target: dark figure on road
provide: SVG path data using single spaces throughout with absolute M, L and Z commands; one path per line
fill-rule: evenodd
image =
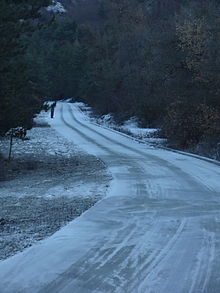
M 54 116 L 54 111 L 56 106 L 56 102 L 54 102 L 51 106 L 51 118 L 55 117 Z

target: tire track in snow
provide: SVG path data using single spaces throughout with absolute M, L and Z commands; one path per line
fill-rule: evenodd
M 112 141 L 111 142 L 116 144 L 135 153 L 137 153 L 141 155 L 146 157 L 148 155 L 143 152 L 138 150 L 137 150 L 118 142 L 113 139 L 111 139 L 108 137 L 99 132 L 92 128 L 84 124 L 77 119 L 76 118 L 73 113 L 69 105 L 69 111 L 74 121 L 79 124 L 83 127 L 97 134 L 108 141 Z M 155 261 L 156 263 L 156 267 L 158 258 L 159 260 L 158 264 L 163 260 L 165 256 L 163 257 L 160 256 L 163 255 L 166 250 L 166 245 L 165 247 L 158 256 L 154 259 L 155 254 L 156 253 L 152 253 L 150 257 L 148 259 L 150 262 L 150 267 L 152 270 L 152 265 L 155 266 Z M 154 156 L 150 155 L 150 157 L 157 160 L 158 162 L 158 158 Z M 180 169 L 180 171 L 188 176 L 189 176 L 188 174 L 184 172 Z M 172 243 L 172 241 L 167 244 L 168 246 L 169 247 Z M 151 264 L 151 256 L 153 260 Z M 163 160 L 161 161 L 165 162 L 167 161 Z M 175 235 L 174 238 L 171 239 L 176 239 Z M 193 291 L 191 292 L 190 290 L 190 293 L 193 293 Z M 177 234 L 176 236 L 178 236 L 178 231 Z M 160 159 L 159 159 L 160 161 L 162 160 Z M 208 190 L 210 191 L 209 188 Z M 149 264 L 148 262 L 147 265 Z M 153 268 L 154 270 L 154 267 Z
M 167 243 L 161 250 L 157 255 L 158 250 L 157 252 L 155 249 L 155 252 L 147 258 L 141 269 L 142 270 L 142 274 L 146 275 L 141 278 L 144 285 L 147 280 L 154 274 L 155 274 L 155 271 L 160 265 L 168 256 L 174 248 L 177 242 L 180 238 L 186 225 L 188 220 L 184 218 L 185 219 L 182 219 L 175 233 L 172 237 Z M 145 289 L 141 286 L 138 290 L 138 292 L 144 292 Z M 135 290 L 135 287 L 133 286 L 132 290 Z
M 201 192 L 207 191 L 206 192 L 206 194 L 209 193 L 213 194 L 213 190 L 211 190 L 205 185 L 203 181 L 199 180 L 199 178 L 193 178 L 196 180 L 193 180 L 191 175 L 187 173 L 172 163 L 166 160 L 154 155 L 145 153 L 144 151 L 141 151 L 129 146 L 119 142 L 107 136 L 93 128 L 83 123 L 77 119 L 73 113 L 73 108 L 69 105 L 67 105 L 68 107 L 69 112 L 73 120 L 74 121 L 84 128 L 94 133 L 95 133 L 106 140 L 118 145 L 126 150 L 128 150 L 136 154 L 138 154 L 144 157 L 145 158 L 149 158 L 151 159 L 159 165 L 166 167 L 169 171 L 173 173 L 173 177 L 174 176 L 178 175 L 179 177 L 180 178 L 185 180 L 189 186 L 195 186 L 196 184 L 197 190 L 201 190 Z
M 199 292 L 204 292 L 205 289 L 208 283 L 211 276 L 212 266 L 215 254 L 215 248 L 214 235 L 213 233 L 209 233 L 205 230 L 204 229 L 203 236 L 204 234 L 202 246 L 200 250 L 197 255 L 197 259 L 196 266 L 192 275 L 192 282 L 189 291 L 189 293 Z
M 61 119 L 62 121 L 67 127 L 71 129 L 77 133 L 86 140 L 97 146 L 102 149 L 108 153 L 115 155 L 118 155 L 109 148 L 105 147 L 105 146 L 100 144 L 96 141 L 90 137 L 87 136 L 82 132 L 72 125 L 67 122 L 64 118 L 63 111 L 63 107 L 62 105 L 61 112 Z
M 144 190 L 144 193 L 147 194 L 146 185 L 145 183 L 143 185 L 143 177 L 147 178 L 146 177 L 145 171 L 140 165 L 129 158 L 124 154 L 119 152 L 115 152 L 110 149 L 102 144 L 99 143 L 92 138 L 86 135 L 81 131 L 69 123 L 64 119 L 63 109 L 63 105 L 61 108 L 61 119 L 64 124 L 69 128 L 76 132 L 77 134 L 81 136 L 86 140 L 97 146 L 108 154 L 112 155 L 117 161 L 118 163 L 118 160 L 125 160 L 125 164 L 126 166 L 131 167 L 136 169 L 135 175 L 136 174 L 138 174 L 138 182 L 136 177 L 137 184 L 135 185 L 139 186 L 141 185 L 142 186 L 142 190 Z M 136 189 L 136 193 L 138 193 L 137 187 Z M 71 109 L 72 108 L 69 108 L 69 112 Z M 146 181 L 146 179 L 145 179 L 144 181 Z M 122 162 L 123 163 L 124 165 L 124 162 Z
M 132 277 L 128 286 L 128 280 L 125 275 L 126 264 L 132 261 L 134 250 L 138 251 L 138 247 L 131 243 L 129 241 L 137 231 L 138 227 L 132 227 L 129 225 L 125 228 L 125 232 L 131 229 L 126 238 L 122 237 L 121 242 L 117 245 L 113 242 L 104 241 L 101 245 L 89 251 L 85 256 L 72 266 L 54 282 L 50 284 L 38 293 L 54 292 L 52 293 L 65 292 L 70 292 L 64 287 L 71 288 L 69 287 L 79 286 L 79 292 L 96 292 L 98 288 L 94 286 L 97 282 L 99 285 L 100 292 L 138 292 L 134 289 L 138 287 L 135 281 L 140 280 L 146 280 L 146 274 L 148 274 L 147 279 L 166 257 L 173 248 L 180 237 L 187 221 L 184 218 L 180 223 L 176 231 L 172 237 L 162 249 L 160 252 L 156 249 L 150 253 L 142 266 L 140 266 L 137 272 L 131 274 Z M 149 231 L 150 232 L 143 235 L 147 240 L 152 232 L 157 235 L 161 228 L 161 224 L 158 220 L 155 228 L 155 222 Z M 120 230 L 118 230 L 113 240 L 117 238 L 117 234 L 120 235 Z M 112 278 L 112 274 L 114 274 L 118 278 Z M 102 288 L 108 288 L 108 290 L 102 291 Z M 137 270 L 136 265 L 132 270 Z M 91 288 L 88 291 L 84 288 Z M 128 291 L 124 291 L 126 286 Z
M 143 274 L 148 276 L 141 278 L 146 281 L 149 278 L 155 273 L 160 265 L 168 256 L 170 251 L 174 248 L 176 243 L 181 236 L 186 223 L 186 219 L 183 219 L 180 224 L 176 232 L 168 242 L 162 249 L 161 251 L 155 250 L 150 254 L 144 263 L 141 267 L 141 272 L 139 269 L 137 275 Z M 115 258 L 122 252 L 128 238 L 124 239 L 124 243 L 122 242 L 119 248 L 115 249 L 111 247 L 109 248 L 98 250 L 92 258 L 88 258 L 89 261 L 91 261 L 90 266 L 86 261 L 86 266 L 81 267 L 81 268 L 77 275 L 80 276 L 87 275 L 89 271 L 94 264 L 98 264 L 100 260 L 102 262 L 96 267 L 97 271 L 101 269 Z M 83 127 L 97 134 L 103 138 L 124 148 L 130 150 L 134 153 L 137 153 L 145 157 L 148 155 L 143 152 L 136 150 L 130 147 L 111 139 L 77 120 L 72 112 L 72 110 L 69 106 L 69 111 L 74 121 Z M 62 119 L 64 123 L 86 139 L 93 143 L 101 148 L 111 152 L 111 154 L 118 155 L 118 154 L 110 150 L 106 147 L 89 137 L 79 130 L 64 120 L 63 113 L 62 114 Z M 134 249 L 132 246 L 127 246 L 128 250 L 124 251 L 127 254 Z M 93 280 L 99 276 L 95 274 L 87 281 L 89 282 Z M 158 163 L 158 158 L 155 156 L 151 156 L 155 159 Z M 164 162 L 164 160 L 159 158 L 159 162 L 160 161 Z M 101 254 L 104 257 L 100 258 Z M 127 260 L 128 262 L 129 258 L 128 256 Z M 103 264 L 103 259 L 105 261 Z
M 128 256 L 133 254 L 132 252 L 135 245 L 129 242 L 139 230 L 139 227 L 138 227 L 132 223 L 129 224 L 121 230 L 117 230 L 114 235 L 110 236 L 110 241 L 104 239 L 99 245 L 99 246 L 92 249 L 76 263 L 69 268 L 68 270 L 58 277 L 55 281 L 48 285 L 42 290 L 37 293 L 52 293 L 69 292 L 68 289 L 65 292 L 65 286 L 74 288 L 76 284 L 81 281 L 83 285 L 79 292 L 97 292 L 98 287 L 93 291 L 93 286 L 99 281 L 100 286 L 106 286 L 110 289 L 106 291 L 99 291 L 102 292 L 117 292 L 116 290 L 118 286 L 115 287 L 111 282 L 111 273 L 114 272 L 110 269 L 115 265 L 114 274 L 119 270 L 120 274 L 120 267 L 124 260 L 126 260 Z M 153 226 L 151 226 L 150 232 L 155 230 L 155 222 L 152 221 Z M 156 221 L 157 225 L 159 229 L 159 223 L 160 222 Z M 87 291 L 85 288 L 91 288 Z

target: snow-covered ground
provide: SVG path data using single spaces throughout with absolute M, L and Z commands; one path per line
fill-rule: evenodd
M 60 135 L 79 145 L 81 149 L 100 158 L 106 164 L 113 177 L 109 190 L 108 195 L 80 216 L 50 237 L 12 257 L 0 262 L 0 293 L 6 293 L 111 293 L 220 293 L 219 269 L 220 265 L 220 166 L 216 163 L 154 147 L 151 145 L 141 144 L 124 135 L 92 123 L 86 118 L 77 105 L 65 103 L 58 103 L 55 120 L 50 120 L 50 124 Z
M 105 195 L 107 190 L 110 178 L 103 163 L 96 158 L 81 151 L 71 142 L 59 136 L 55 130 L 45 123 L 45 119 L 50 113 L 42 113 L 36 120 L 37 126 L 27 133 L 28 139 L 23 141 L 18 139 L 14 139 L 13 148 L 13 159 L 10 165 L 6 166 L 7 169 L 5 181 L 0 181 L 0 259 L 6 258 L 42 239 L 52 234 L 73 219 L 89 208 Z M 5 138 L 0 140 L 0 149 L 7 157 L 9 139 Z
M 162 145 L 166 143 L 166 139 L 162 138 L 159 137 L 159 129 L 153 128 L 144 128 L 139 126 L 140 123 L 137 117 L 132 117 L 121 125 L 120 126 L 114 121 L 114 117 L 110 114 L 104 115 L 100 117 L 94 117 L 91 107 L 90 107 L 85 104 L 81 102 L 78 102 L 74 104 L 86 115 L 86 116 L 88 120 L 101 126 L 113 129 L 114 130 L 124 133 L 128 135 L 144 142 L 155 145 Z

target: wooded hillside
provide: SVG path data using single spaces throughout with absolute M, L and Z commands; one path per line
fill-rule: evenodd
M 32 84 L 38 85 L 37 91 L 48 98 L 62 98 L 72 96 L 84 101 L 94 107 L 99 114 L 113 113 L 119 122 L 137 115 L 144 125 L 162 128 L 164 134 L 172 145 L 186 149 L 198 146 L 209 149 L 214 147 L 216 152 L 220 136 L 220 102 L 219 97 L 220 85 L 220 20 L 219 16 L 220 8 L 220 1 L 216 0 L 168 0 L 92 0 L 78 1 L 65 0 L 59 1 L 67 11 L 61 14 L 56 14 L 53 23 L 42 30 L 36 32 L 28 40 L 28 46 L 25 57 L 29 66 L 28 72 Z

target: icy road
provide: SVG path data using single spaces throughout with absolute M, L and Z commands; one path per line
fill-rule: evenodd
M 71 140 L 81 148 L 104 161 L 113 177 L 108 195 L 95 206 L 49 238 L 0 263 L 0 293 L 9 293 L 122 293 L 220 293 L 220 165 L 200 159 L 140 144 L 125 136 L 91 123 L 80 111 L 77 105 L 65 103 L 58 103 L 55 119 L 49 123 L 62 135 Z

